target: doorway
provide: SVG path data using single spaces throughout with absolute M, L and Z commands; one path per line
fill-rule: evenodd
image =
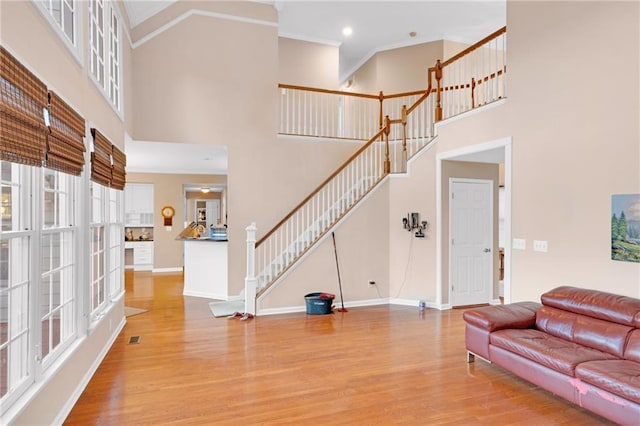
M 486 177 L 472 174 L 464 175 L 453 175 L 447 168 L 451 163 L 461 167 L 468 163 L 493 165 L 496 169 L 501 165 L 499 181 L 493 182 L 494 194 L 492 217 L 494 242 L 489 253 L 492 259 L 493 276 L 489 286 L 489 296 L 482 303 L 505 303 L 510 303 L 511 299 L 511 215 L 512 137 L 507 137 L 493 141 L 440 153 L 436 157 L 436 241 L 436 286 L 438 304 L 442 310 L 450 308 L 455 304 L 459 306 L 459 301 L 454 299 L 450 277 L 463 273 L 452 269 L 450 252 L 449 191 L 449 176 L 470 179 L 486 179 Z M 502 187 L 502 200 L 504 201 L 500 224 L 498 220 L 498 208 L 497 204 L 498 182 Z M 503 270 L 500 274 L 502 277 L 503 295 L 498 284 L 498 261 L 500 248 L 504 257 L 500 257 Z M 498 245 L 497 233 L 499 228 L 501 233 L 500 238 L 502 244 Z M 469 170 L 474 168 L 469 164 Z
M 451 306 L 461 306 L 488 303 L 491 299 L 493 280 L 494 227 L 493 222 L 494 211 L 493 204 L 494 195 L 493 191 L 494 181 L 488 180 L 450 178 L 449 191 L 449 257 L 449 283 L 451 290 Z

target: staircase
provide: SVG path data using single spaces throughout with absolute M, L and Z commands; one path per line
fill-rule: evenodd
M 407 161 L 435 140 L 435 123 L 506 97 L 506 26 L 444 62 L 439 61 L 428 70 L 427 88 L 420 91 L 389 95 L 361 94 L 281 84 L 281 114 L 280 133 L 302 136 L 356 139 L 365 143 L 334 172 L 260 239 L 256 239 L 257 230 L 254 224 L 247 227 L 247 275 L 245 281 L 245 313 L 256 315 L 256 301 L 278 282 L 298 261 L 352 209 L 389 174 L 406 172 Z

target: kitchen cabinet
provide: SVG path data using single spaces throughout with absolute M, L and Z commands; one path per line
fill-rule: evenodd
M 219 200 L 195 200 L 195 216 L 194 220 L 198 225 L 202 225 L 208 230 L 212 226 L 217 226 L 220 220 L 220 205 Z
M 154 189 L 153 184 L 130 183 L 125 186 L 125 201 L 124 205 L 125 211 L 125 226 L 144 226 L 153 227 L 154 218 L 153 212 L 154 202 L 153 191 Z
M 125 242 L 125 250 L 133 250 L 133 269 L 137 271 L 149 271 L 153 269 L 154 247 L 152 242 L 144 242 Z

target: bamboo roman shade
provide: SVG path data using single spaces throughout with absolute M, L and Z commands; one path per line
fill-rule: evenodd
M 85 161 L 84 158 L 85 146 L 83 141 L 83 137 L 85 132 L 85 120 L 69 106 L 57 95 L 50 91 L 50 134 L 47 135 L 47 149 L 45 167 L 78 176 L 82 173 Z
M 96 129 L 92 127 L 91 132 L 93 139 L 93 151 L 91 154 L 91 180 L 102 185 L 107 187 L 111 185 L 112 166 L 111 161 L 112 145 L 109 140 Z
M 123 190 L 126 182 L 126 175 L 125 171 L 126 161 L 126 155 L 114 145 L 112 145 L 112 162 L 113 160 L 112 170 L 111 187 L 119 190 Z
M 43 110 L 47 107 L 48 95 L 46 86 L 28 70 L 2 46 L 0 46 L 0 129 L 0 160 L 40 167 L 45 159 L 46 139 L 46 128 L 43 116 Z

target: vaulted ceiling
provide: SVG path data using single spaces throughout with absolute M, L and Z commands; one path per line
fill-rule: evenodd
M 482 0 L 412 1 L 366 0 L 350 1 L 254 0 L 273 5 L 278 12 L 278 31 L 280 36 L 339 46 L 340 78 L 344 81 L 375 52 L 442 39 L 472 43 L 506 24 L 506 0 L 486 1 Z M 145 142 L 129 141 L 126 147 L 129 169 L 143 172 L 162 171 L 177 173 L 184 169 L 197 173 L 224 173 L 226 169 L 226 152 L 218 147 L 196 144 L 191 152 L 200 154 L 186 156 L 182 161 L 179 152 L 186 152 L 173 144 L 157 144 L 151 152 Z M 123 0 L 132 28 L 179 0 Z M 348 25 L 354 32 L 349 36 L 343 35 L 343 30 Z

